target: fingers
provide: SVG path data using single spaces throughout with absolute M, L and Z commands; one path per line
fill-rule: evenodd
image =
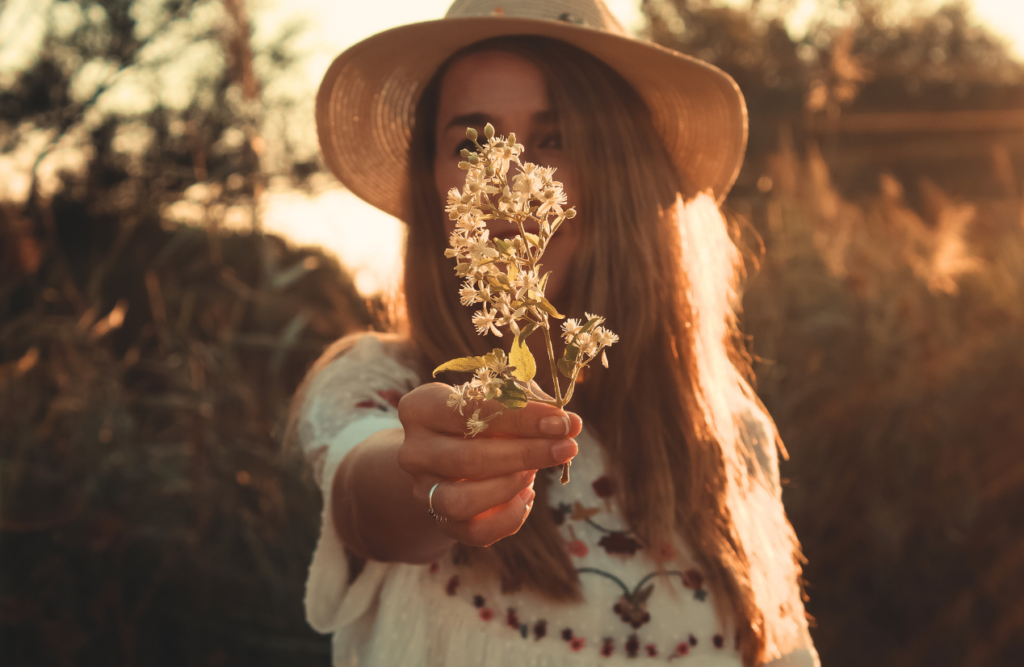
M 469 439 L 458 436 L 441 435 L 427 432 L 416 438 L 406 437 L 406 441 L 398 453 L 398 465 L 416 479 L 426 476 L 456 480 L 483 480 L 528 470 L 535 470 L 562 464 L 575 456 L 578 451 L 577 443 L 571 438 L 552 439 L 546 438 L 517 438 Z
M 509 436 L 529 438 L 550 438 L 573 437 L 579 434 L 582 427 L 582 420 L 576 415 L 542 403 L 530 402 L 525 408 L 518 410 L 505 410 L 500 416 L 489 422 L 488 427 L 479 437 Z M 419 429 L 455 435 L 465 435 L 467 414 L 461 414 L 446 404 L 452 390 L 448 386 L 438 383 L 430 383 L 419 387 L 403 397 L 399 404 L 399 416 L 407 432 Z M 501 405 L 494 401 L 487 401 L 481 408 L 481 415 L 488 416 L 501 410 Z
M 449 522 L 441 522 L 437 524 L 438 530 L 447 536 L 469 546 L 486 547 L 519 531 L 532 509 L 535 493 L 531 487 L 527 487 L 508 502 L 493 508 L 467 521 Z
M 532 489 L 537 470 L 528 470 L 486 480 L 442 481 L 434 490 L 432 500 L 429 496 L 430 490 L 435 484 L 415 484 L 413 491 L 414 498 L 433 508 L 436 513 L 452 521 L 467 521 L 486 512 L 492 508 L 506 504 L 522 492 Z

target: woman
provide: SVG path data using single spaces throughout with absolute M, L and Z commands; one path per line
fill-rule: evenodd
M 326 162 L 350 190 L 408 223 L 404 289 L 407 330 L 401 335 L 370 335 L 339 341 L 314 367 L 295 402 L 298 439 L 313 461 L 325 498 L 321 539 L 311 565 L 305 605 L 313 628 L 334 634 L 334 662 L 340 665 L 583 665 L 635 659 L 686 660 L 695 665 L 816 665 L 800 596 L 798 544 L 781 507 L 774 427 L 744 380 L 743 356 L 734 347 L 737 256 L 717 207 L 738 172 L 747 133 L 743 100 L 729 76 L 699 61 L 629 38 L 598 0 L 507 1 L 457 0 L 444 20 L 407 26 L 372 37 L 340 55 L 326 75 L 318 100 L 318 128 Z M 621 336 L 608 369 L 589 369 L 569 413 L 538 403 L 504 414 L 476 439 L 463 438 L 465 419 L 446 405 L 449 388 L 429 381 L 429 369 L 453 357 L 483 353 L 510 340 L 477 336 L 458 295 L 459 283 L 444 252 L 452 224 L 444 214 L 445 193 L 465 177 L 457 166 L 467 127 L 491 122 L 502 134 L 515 131 L 530 161 L 555 168 L 580 216 L 558 232 L 545 255 L 549 299 L 569 315 L 598 311 Z M 572 459 L 573 479 L 567 486 L 551 483 L 558 466 Z

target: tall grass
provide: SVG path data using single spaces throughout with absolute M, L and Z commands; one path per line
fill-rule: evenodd
M 858 202 L 845 200 L 831 183 L 828 166 L 813 146 L 801 159 L 784 143 L 770 162 L 770 195 L 736 204 L 749 212 L 766 245 L 763 263 L 751 279 L 745 300 L 745 327 L 751 338 L 759 391 L 777 422 L 792 459 L 783 465 L 785 504 L 805 548 L 810 611 L 817 619 L 815 638 L 825 665 L 962 666 L 1024 664 L 1024 206 L 1019 198 L 958 202 L 926 181 L 915 184 L 922 204 L 914 211 L 906 204 L 903 185 L 882 174 L 877 195 Z

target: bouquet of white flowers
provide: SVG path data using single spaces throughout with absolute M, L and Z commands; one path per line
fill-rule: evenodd
M 444 371 L 473 372 L 473 380 L 453 387 L 447 404 L 462 413 L 468 404 L 473 411 L 467 420 L 467 436 L 475 436 L 487 428 L 488 422 L 507 409 L 521 409 L 531 400 L 562 408 L 571 399 L 580 371 L 600 355 L 602 363 L 607 366 L 606 348 L 618 341 L 618 336 L 603 326 L 604 318 L 586 312 L 584 321 L 568 318 L 561 327 L 566 349 L 556 361 L 549 318 L 565 319 L 544 296 L 550 272 L 541 275 L 541 259 L 551 239 L 565 221 L 575 218 L 575 208 L 563 208 L 567 200 L 561 183 L 553 179 L 554 169 L 520 161 L 523 146 L 516 143 L 515 133 L 506 137 L 494 137 L 494 128 L 488 123 L 483 131 L 487 142 L 481 146 L 476 129 L 467 128 L 467 137 L 475 143 L 476 151 L 463 150 L 459 167 L 467 172 L 464 190 L 450 189 L 446 210 L 456 225 L 445 256 L 457 259 L 456 273 L 465 280 L 459 295 L 464 306 L 483 305 L 472 317 L 477 333 L 503 336 L 500 327 L 506 327 L 515 336 L 509 354 L 498 347 L 486 355 L 454 359 L 434 369 L 434 375 Z M 536 362 L 525 341 L 538 330 L 544 333 L 555 399 L 540 393 L 532 383 L 537 371 Z M 507 241 L 501 238 L 489 239 L 488 220 L 517 226 L 519 233 Z M 480 402 L 495 399 L 503 408 L 483 417 Z M 568 462 L 563 467 L 561 483 L 569 482 Z M 536 223 L 538 234 L 525 231 L 528 222 Z M 518 171 L 509 183 L 509 169 L 514 162 Z M 559 373 L 569 380 L 563 393 Z

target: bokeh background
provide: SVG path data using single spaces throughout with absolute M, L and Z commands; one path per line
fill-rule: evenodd
M 299 456 L 279 446 L 289 395 L 325 344 L 350 331 L 384 327 L 399 266 L 402 227 L 334 184 L 318 159 L 312 122 L 312 93 L 331 58 L 346 46 L 386 27 L 442 16 L 445 0 L 377 2 L 298 0 L 8 0 L 0 5 L 0 660 L 5 665 L 329 665 L 329 642 L 306 627 L 301 606 L 305 572 L 318 530 L 320 497 Z M 609 5 L 635 33 L 717 64 L 735 77 L 750 103 L 751 139 L 747 163 L 727 204 L 736 237 L 749 253 L 743 324 L 761 396 L 775 417 L 792 458 L 783 464 L 786 507 L 804 545 L 809 610 L 824 666 L 933 666 L 1024 665 L 1024 48 L 1024 2 L 999 0 L 945 4 L 930 0 L 619 0 Z

